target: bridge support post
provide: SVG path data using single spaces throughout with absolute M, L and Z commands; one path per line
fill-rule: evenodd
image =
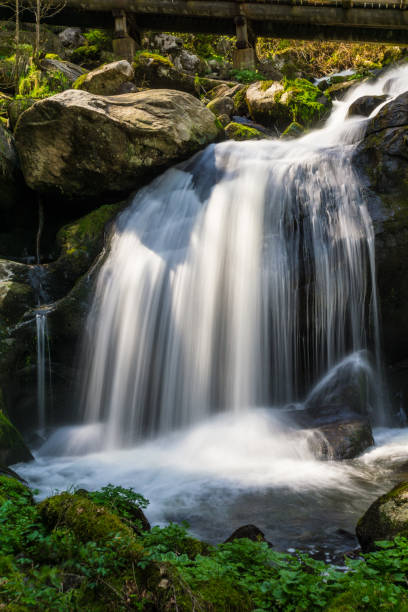
M 129 36 L 127 28 L 127 19 L 125 11 L 121 10 L 114 10 L 113 14 L 115 21 L 113 44 L 113 50 L 116 55 L 131 62 L 133 61 L 136 49 L 136 42 Z
M 248 26 L 247 19 L 243 16 L 239 16 L 235 18 L 237 43 L 236 44 L 236 49 L 233 50 L 233 64 L 234 68 L 239 70 L 246 69 L 250 69 L 254 70 L 256 67 L 256 54 L 255 49 L 250 46 L 248 38 Z

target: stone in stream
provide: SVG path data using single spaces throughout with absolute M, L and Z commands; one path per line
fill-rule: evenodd
M 348 112 L 348 117 L 357 115 L 367 117 L 376 109 L 379 105 L 387 100 L 387 95 L 378 95 L 376 96 L 363 96 L 359 98 L 350 105 Z
M 406 481 L 398 484 L 390 491 L 376 500 L 368 509 L 358 522 L 356 529 L 356 534 L 364 553 L 370 552 L 376 549 L 375 542 L 383 540 L 391 540 L 397 536 L 402 536 L 408 538 L 408 482 Z
M 224 543 L 228 543 L 232 542 L 237 539 L 245 538 L 255 542 L 267 542 L 270 547 L 272 544 L 266 540 L 264 533 L 256 526 L 251 524 L 247 524 L 238 528 L 226 539 Z
M 186 93 L 170 90 L 155 90 L 109 97 L 99 96 L 81 90 L 69 90 L 38 102 L 21 116 L 16 128 L 15 136 L 23 173 L 29 187 L 40 192 L 58 195 L 68 198 L 85 198 L 117 193 L 125 193 L 138 188 L 142 184 L 171 165 L 192 155 L 218 138 L 221 132 L 214 116 L 199 100 Z

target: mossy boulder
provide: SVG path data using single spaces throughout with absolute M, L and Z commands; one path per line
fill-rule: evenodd
M 19 432 L 11 422 L 6 414 L 1 389 L 0 391 L 0 463 L 6 466 L 25 461 L 31 460 L 32 456 Z M 1 488 L 2 476 L 0 476 L 0 500 L 1 498 Z M 22 487 L 21 483 L 17 483 Z
M 289 140 L 292 139 L 297 138 L 301 136 L 305 133 L 305 131 L 304 127 L 297 122 L 292 122 L 284 131 L 281 135 L 281 139 Z
M 66 527 L 75 534 L 78 539 L 84 542 L 92 541 L 102 543 L 112 539 L 118 542 L 123 541 L 125 545 L 131 543 L 130 549 L 137 553 L 142 554 L 142 546 L 136 543 L 132 529 L 123 523 L 118 516 L 105 508 L 92 502 L 86 495 L 65 492 L 49 498 L 38 504 L 42 519 L 49 529 L 57 527 Z
M 20 282 L 16 282 L 12 280 L 0 280 L 0 321 L 7 325 L 14 325 L 19 321 L 23 314 L 33 306 L 35 302 L 34 292 L 31 286 Z
M 356 534 L 362 548 L 363 552 L 370 552 L 376 549 L 375 542 L 383 540 L 391 540 L 399 535 L 408 538 L 408 482 L 401 482 L 390 491 L 376 500 L 369 508 L 359 521 L 356 528 Z
M 6 474 L 0 474 L 0 504 L 5 501 L 18 499 L 25 498 L 26 502 L 33 504 L 33 498 L 31 490 L 22 482 L 17 477 L 11 476 L 12 470 L 9 469 L 10 475 Z
M 169 166 L 190 156 L 218 138 L 220 134 L 220 129 L 213 114 L 197 99 L 183 92 L 168 90 L 154 90 L 118 96 L 104 97 L 77 90 L 70 90 L 39 102 L 21 116 L 16 128 L 15 136 L 23 173 L 27 183 L 31 188 L 40 192 L 72 198 L 82 198 L 130 192 Z
M 233 113 L 234 107 L 234 102 L 230 97 L 226 96 L 220 96 L 215 98 L 207 104 L 207 108 L 217 116 L 225 115 L 229 116 Z
M 46 272 L 43 281 L 49 295 L 53 301 L 61 298 L 71 290 L 74 284 L 81 276 L 87 272 L 95 259 L 100 253 L 104 247 L 106 234 L 109 224 L 129 202 L 124 201 L 116 204 L 104 205 L 78 220 L 63 227 L 58 232 L 56 240 L 60 253 L 56 261 L 44 266 Z
M 225 128 L 225 134 L 227 138 L 233 140 L 238 141 L 257 140 L 264 139 L 265 135 L 261 132 L 255 128 L 250 126 L 235 122 L 230 122 Z
M 73 89 L 80 89 L 98 95 L 116 95 L 121 93 L 121 87 L 125 83 L 133 80 L 134 76 L 134 71 L 130 63 L 125 60 L 120 60 L 105 65 L 86 74 L 80 76 L 73 85 Z
M 286 80 L 282 82 L 272 81 L 260 81 L 250 85 L 246 93 L 246 99 L 251 117 L 262 124 L 283 131 L 293 122 L 297 122 L 305 127 L 311 127 L 326 116 L 331 107 L 331 103 L 328 98 L 322 95 L 321 91 L 307 80 L 298 78 L 294 80 Z

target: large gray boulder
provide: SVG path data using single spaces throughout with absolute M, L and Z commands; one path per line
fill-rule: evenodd
M 82 46 L 86 44 L 86 38 L 82 35 L 80 27 L 70 27 L 62 31 L 59 35 L 59 39 L 62 44 L 64 48 L 73 49 Z
M 403 536 L 408 538 L 408 482 L 401 482 L 390 491 L 376 500 L 369 508 L 359 521 L 356 530 L 356 534 L 364 553 L 376 550 L 375 542 L 383 540 L 391 540 L 397 536 Z
M 55 96 L 38 102 L 21 116 L 16 128 L 15 137 L 24 176 L 28 185 L 33 189 L 43 193 L 58 194 L 71 198 L 128 192 L 139 187 L 142 182 L 160 172 L 168 166 L 188 157 L 218 138 L 220 130 L 213 115 L 199 100 L 184 92 L 164 90 L 146 91 L 118 96 L 105 97 L 78 90 L 69 90 Z

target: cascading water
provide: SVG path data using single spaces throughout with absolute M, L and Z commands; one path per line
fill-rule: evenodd
M 38 424 L 39 434 L 44 435 L 46 427 L 47 397 L 50 393 L 52 388 L 51 381 L 51 365 L 49 339 L 47 317 L 48 313 L 46 309 L 39 309 L 36 313 L 36 326 L 37 348 L 37 400 Z
M 379 95 L 388 79 L 390 97 L 408 90 L 408 66 L 355 89 L 344 102 L 335 103 L 335 110 L 324 128 L 292 142 L 225 143 L 211 147 L 188 162 L 167 172 L 138 194 L 130 208 L 120 217 L 109 255 L 100 272 L 87 330 L 82 402 L 85 424 L 57 429 L 36 454 L 36 462 L 18 466 L 18 472 L 44 495 L 71 485 L 92 489 L 111 483 L 133 487 L 152 501 L 147 514 L 152 523 L 188 520 L 197 535 L 211 542 L 223 541 L 237 526 L 250 522 L 258 525 L 278 548 L 320 546 L 343 552 L 351 547 L 356 521 L 369 504 L 398 480 L 406 479 L 407 430 L 374 430 L 377 446 L 352 462 L 317 461 L 309 443 L 313 432 L 296 429 L 284 404 L 304 397 L 318 378 L 324 377 L 307 399 L 311 405 L 339 371 L 358 375 L 359 368 L 373 379 L 362 352 L 347 356 L 369 345 L 374 348 L 375 379 L 381 388 L 378 311 L 375 288 L 374 234 L 363 191 L 350 161 L 365 122 L 360 118 L 346 119 L 349 105 L 362 95 Z M 378 391 L 375 419 L 381 423 L 383 402 Z M 132 440 L 157 434 L 128 448 Z
M 137 194 L 131 207 L 120 218 L 109 256 L 100 273 L 89 322 L 83 404 L 87 421 L 108 423 L 108 445 L 122 445 L 146 434 L 161 433 L 199 421 L 215 412 L 236 411 L 252 406 L 279 405 L 298 400 L 313 383 L 348 353 L 365 348 L 370 334 L 379 366 L 378 312 L 375 287 L 374 232 L 361 187 L 350 160 L 362 120 L 344 121 L 346 108 L 341 104 L 326 128 L 295 141 L 230 142 L 213 146 L 181 166 L 172 169 Z M 382 407 L 379 401 L 377 419 Z

